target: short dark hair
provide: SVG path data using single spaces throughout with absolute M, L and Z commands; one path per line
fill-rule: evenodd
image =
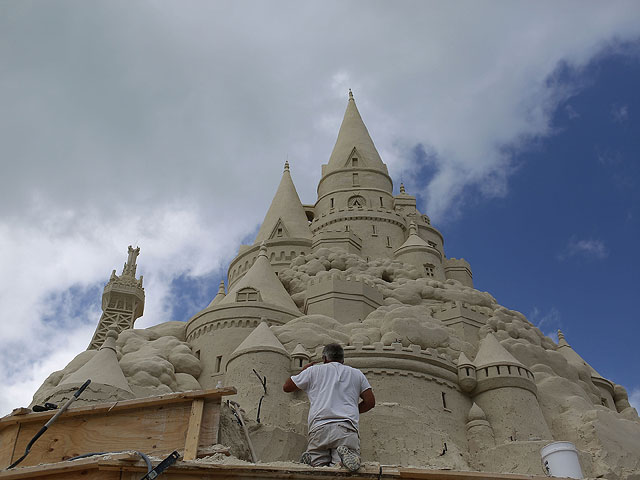
M 341 345 L 336 343 L 332 343 L 325 346 L 322 352 L 322 356 L 328 361 L 336 361 L 342 363 L 344 360 L 344 351 Z

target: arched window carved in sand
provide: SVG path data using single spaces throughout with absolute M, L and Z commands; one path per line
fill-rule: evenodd
M 261 301 L 260 293 L 257 289 L 250 287 L 245 287 L 237 292 L 236 297 L 236 302 L 256 302 Z

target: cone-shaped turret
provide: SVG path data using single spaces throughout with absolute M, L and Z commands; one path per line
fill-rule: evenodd
M 568 362 L 578 366 L 586 366 L 590 370 L 593 377 L 604 378 L 583 359 L 571 346 L 566 340 L 564 335 L 562 331 L 558 330 L 558 344 L 557 351 L 565 357 Z
M 411 221 L 409 228 L 409 235 L 407 239 L 396 251 L 396 255 L 403 250 L 410 247 L 415 248 L 419 248 L 430 249 L 428 243 L 419 236 L 417 232 L 417 228 L 415 222 Z
M 372 140 L 356 106 L 353 96 L 350 90 L 348 103 L 335 145 L 326 168 L 322 174 L 326 174 L 334 170 L 344 168 L 355 150 L 357 151 L 359 162 L 361 167 L 378 169 L 388 174 L 387 167 L 383 162 Z
M 236 357 L 240 355 L 252 352 L 257 352 L 268 351 L 282 354 L 287 357 L 289 357 L 288 353 L 281 343 L 274 334 L 266 321 L 263 320 L 231 354 L 229 358 L 229 362 Z
M 419 268 L 425 268 L 428 276 L 440 281 L 445 281 L 445 275 L 442 263 L 442 256 L 439 250 L 435 247 L 429 244 L 418 235 L 417 227 L 414 221 L 411 221 L 409 227 L 409 235 L 405 241 L 394 253 L 395 258 L 402 262 L 411 264 Z
M 590 372 L 592 382 L 601 390 L 601 402 L 605 405 L 615 410 L 613 397 L 614 391 L 614 383 L 603 377 L 576 352 L 566 340 L 562 331 L 558 330 L 558 344 L 557 351 L 570 363 L 579 367 L 586 366 Z
M 291 360 L 286 350 L 274 334 L 267 322 L 263 320 L 230 355 L 226 365 L 225 381 L 237 387 L 238 393 L 235 400 L 247 408 L 247 415 L 257 419 L 262 418 L 265 424 L 276 425 L 282 425 L 289 421 L 289 404 L 290 400 L 280 386 L 284 383 L 291 373 L 290 368 Z M 254 377 L 252 372 L 256 373 L 260 380 Z
M 309 362 L 311 355 L 304 347 L 302 344 L 298 343 L 291 354 L 291 360 L 292 358 L 291 367 L 293 371 L 299 371 L 305 364 Z
M 116 343 L 117 333 L 113 330 L 109 330 L 103 344 L 97 353 L 84 365 L 66 378 L 62 380 L 59 386 L 76 384 L 81 385 L 88 379 L 92 379 L 92 385 L 104 385 L 125 391 L 133 395 L 133 393 L 119 365 L 116 353 Z
M 301 238 L 311 239 L 311 234 L 307 217 L 293 182 L 290 174 L 288 161 L 286 162 L 283 174 L 278 188 L 256 238 L 255 243 L 260 243 L 267 240 L 280 237 Z
M 219 287 L 219 289 L 216 295 L 213 300 L 212 300 L 208 306 L 209 307 L 210 307 L 220 302 L 226 296 L 224 280 L 221 280 Z
M 485 413 L 495 435 L 495 439 L 501 443 L 508 439 L 515 440 L 514 429 L 516 429 L 520 438 L 536 437 L 542 439 L 552 438 L 551 434 L 537 400 L 537 390 L 533 373 L 505 349 L 491 332 L 481 342 L 474 363 L 477 369 L 477 385 L 473 392 L 473 400 Z M 484 420 L 470 420 L 467 425 L 467 429 Z
M 484 411 L 474 402 L 471 408 L 468 413 L 467 417 L 467 421 L 486 420 L 486 415 Z
M 263 242 L 260 252 L 254 263 L 244 276 L 239 280 L 222 300 L 220 300 L 219 305 L 234 303 L 239 300 L 238 295 L 241 291 L 245 290 L 248 295 L 252 293 L 257 293 L 257 298 L 248 301 L 258 301 L 282 307 L 290 311 L 297 311 L 297 307 L 274 272 L 267 257 L 267 249 Z
M 475 455 L 495 445 L 495 440 L 494 433 L 484 411 L 474 402 L 467 415 L 467 437 L 470 454 Z
M 476 370 L 473 364 L 462 351 L 459 356 L 458 363 L 458 377 L 459 383 L 463 391 L 467 392 L 471 392 L 475 388 L 477 384 L 476 374 Z
M 293 357 L 299 357 L 309 359 L 311 358 L 311 354 L 306 350 L 302 344 L 298 343 L 294 349 L 291 355 Z
M 500 343 L 493 334 L 490 333 L 481 341 L 478 353 L 474 361 L 474 365 L 479 369 L 496 365 L 512 365 L 521 367 L 525 366 L 509 353 Z

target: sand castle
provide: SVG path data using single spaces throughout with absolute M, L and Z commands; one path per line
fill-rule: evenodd
M 351 93 L 333 152 L 322 170 L 315 205 L 301 203 L 286 162 L 280 183 L 253 245 L 242 245 L 228 268 L 228 289 L 223 282 L 209 305 L 186 322 L 168 322 L 146 329 L 132 328 L 145 307 L 142 278 L 136 278 L 137 249 L 129 248 L 129 257 L 120 277 L 113 272 L 103 294 L 103 313 L 88 350 L 78 355 L 65 369 L 52 374 L 34 396 L 34 403 L 64 400 L 85 376 L 94 381 L 79 403 L 113 401 L 224 385 L 237 387 L 236 398 L 251 421 L 251 434 L 259 458 L 264 462 L 298 459 L 306 444 L 307 399 L 303 393 L 284 395 L 280 385 L 309 361 L 319 360 L 322 346 L 331 341 L 345 345 L 346 363 L 364 371 L 373 387 L 379 405 L 361 418 L 362 453 L 365 461 L 461 470 L 542 474 L 539 449 L 553 440 L 573 442 L 579 450 L 583 470 L 588 477 L 629 478 L 640 471 L 640 420 L 623 387 L 601 376 L 575 352 L 560 332 L 558 344 L 546 337 L 520 313 L 501 306 L 489 293 L 474 290 L 470 263 L 445 256 L 443 236 L 417 208 L 416 200 L 401 184 L 397 195 L 393 195 L 393 182 L 359 114 Z M 229 430 L 220 435 L 237 456 L 247 455 L 241 438 Z

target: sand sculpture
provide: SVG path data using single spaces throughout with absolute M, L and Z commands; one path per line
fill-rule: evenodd
M 395 196 L 392 182 L 350 94 L 345 115 L 329 163 L 323 166 L 315 205 L 301 204 L 286 163 L 279 187 L 253 245 L 242 245 L 228 272 L 228 291 L 223 282 L 209 305 L 186 322 L 168 322 L 143 330 L 132 328 L 144 305 L 143 279 L 134 277 L 138 249 L 131 249 L 121 277 L 113 273 L 103 295 L 103 315 L 90 346 L 61 371 L 52 374 L 34 396 L 34 403 L 64 400 L 85 377 L 94 379 L 82 402 L 99 402 L 226 385 L 237 387 L 237 399 L 253 422 L 250 431 L 261 461 L 297 460 L 305 447 L 307 403 L 304 394 L 285 395 L 280 386 L 310 360 L 318 360 L 322 345 L 336 341 L 344 344 L 347 363 L 363 370 L 374 389 L 379 405 L 361 419 L 363 459 L 382 463 L 468 470 L 541 474 L 539 448 L 554 440 L 576 443 L 585 475 L 613 479 L 630 478 L 640 472 L 640 420 L 623 387 L 601 376 L 575 352 L 560 332 L 558 345 L 517 312 L 500 305 L 489 293 L 473 289 L 471 266 L 465 260 L 445 257 L 442 235 L 416 207 L 416 200 L 402 185 Z M 240 458 L 248 454 L 243 437 L 229 419 L 222 421 L 222 438 Z

